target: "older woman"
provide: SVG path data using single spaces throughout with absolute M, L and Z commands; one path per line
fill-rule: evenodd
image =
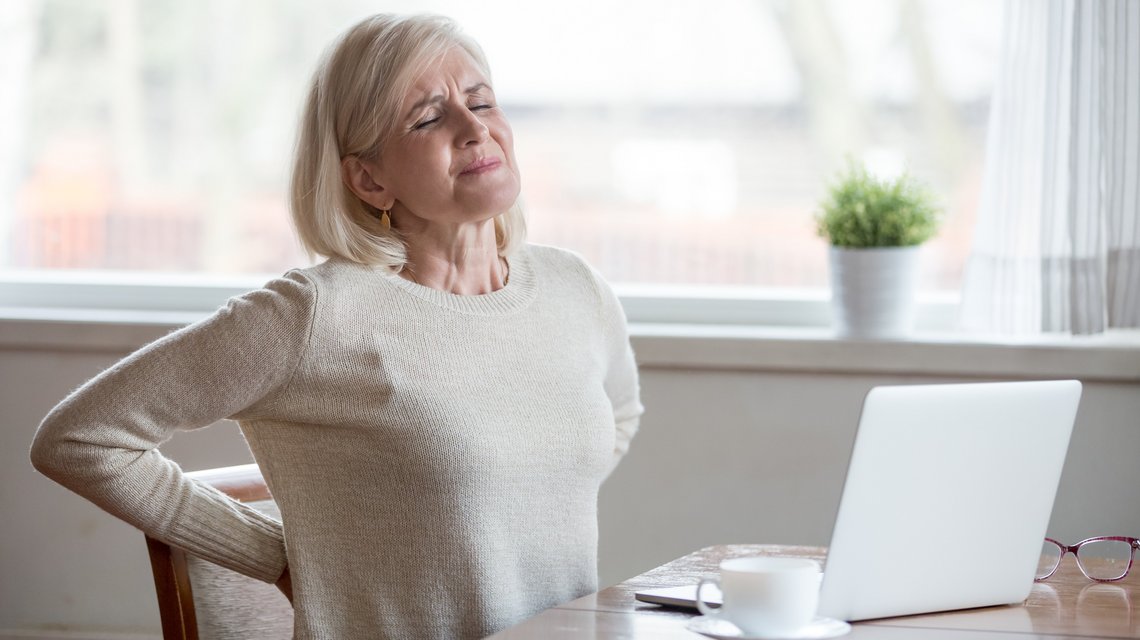
M 517 200 L 520 184 L 510 127 L 496 100 L 487 64 L 479 47 L 444 18 L 379 15 L 354 26 L 335 44 L 316 74 L 303 117 L 294 170 L 291 202 L 294 222 L 307 249 L 328 259 L 312 268 L 293 270 L 199 322 L 145 347 L 84 385 L 48 414 L 37 435 L 31 455 L 37 469 L 153 536 L 249 576 L 279 584 L 294 601 L 296 638 L 480 637 L 596 589 L 597 495 L 601 484 L 628 446 L 641 414 L 636 371 L 620 305 L 602 279 L 575 254 L 525 243 Z M 283 514 L 280 524 L 188 479 L 156 449 L 178 430 L 202 427 L 223 418 L 237 420 Z

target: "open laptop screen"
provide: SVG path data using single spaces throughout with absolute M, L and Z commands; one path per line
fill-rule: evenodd
M 820 614 L 846 621 L 1020 602 L 1028 596 L 1053 506 L 1081 392 L 1079 381 L 1052 381 L 879 387 L 870 391 L 865 400 L 830 545 L 821 595 Z
M 877 387 L 866 395 L 825 567 L 819 614 L 848 621 L 1020 602 L 1028 596 L 1052 508 L 1082 391 L 1079 381 L 1049 381 Z M 671 606 L 694 607 L 695 586 L 639 590 L 637 600 Z

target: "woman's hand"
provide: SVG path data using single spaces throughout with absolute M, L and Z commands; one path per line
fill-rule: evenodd
M 284 594 L 291 604 L 293 603 L 293 593 L 290 573 L 287 565 L 284 571 L 275 583 L 275 586 Z

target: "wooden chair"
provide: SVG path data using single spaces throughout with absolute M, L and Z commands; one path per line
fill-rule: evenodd
M 146 536 L 159 606 L 164 640 L 179 640 L 275 640 L 292 638 L 293 610 L 287 599 L 272 585 L 238 574 Z M 211 486 L 259 511 L 279 519 L 280 515 L 256 464 L 189 472 L 187 475 Z

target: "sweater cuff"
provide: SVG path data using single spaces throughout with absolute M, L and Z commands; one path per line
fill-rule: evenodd
M 282 524 L 275 520 L 212 489 L 196 485 L 193 499 L 189 500 L 180 516 L 176 518 L 171 537 L 167 542 L 203 559 L 264 582 L 273 583 L 279 578 L 287 565 Z

